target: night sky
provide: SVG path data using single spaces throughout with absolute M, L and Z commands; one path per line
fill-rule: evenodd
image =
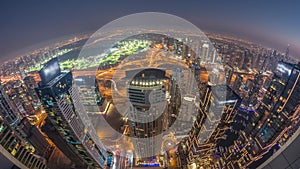
M 53 0 L 49 1 L 35 0 L 18 1 L 12 0 L 2 0 L 0 3 L 0 62 L 11 59 L 17 54 L 29 49 L 35 47 L 48 43 L 52 40 L 64 37 L 87 32 L 91 33 L 97 30 L 105 24 L 113 20 L 126 15 L 139 12 L 163 12 L 173 14 L 188 20 L 197 26 L 203 31 L 226 34 L 247 39 L 284 51 L 289 43 L 291 45 L 290 54 L 300 59 L 300 1 L 295 0 L 293 1 L 284 0 L 280 1 L 274 0 L 267 1 L 255 0 L 248 1 L 232 0 L 208 0 L 204 1 L 194 0 L 189 2 L 186 0 L 124 0 L 117 1 L 113 0 L 102 1 L 98 0 L 87 1 L 79 0 Z

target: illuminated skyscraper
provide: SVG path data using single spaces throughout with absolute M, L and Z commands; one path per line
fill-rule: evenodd
M 233 144 L 233 138 L 230 136 L 228 136 L 232 131 L 230 126 L 237 113 L 237 109 L 241 102 L 241 98 L 233 91 L 225 85 L 214 85 L 212 86 L 207 86 L 206 91 L 200 102 L 200 106 L 199 113 L 193 127 L 190 132 L 189 137 L 180 145 L 180 149 L 184 149 L 184 151 L 181 151 L 181 161 L 189 164 L 194 162 L 197 160 L 207 163 L 209 167 L 220 167 L 221 165 L 218 160 L 219 159 L 214 159 L 216 148 L 220 145 Z M 227 96 L 223 95 L 222 96 L 222 92 L 218 93 L 218 91 L 226 91 Z M 183 158 L 187 157 L 187 161 Z
M 13 130 L 7 122 L 0 116 L 0 153 L 7 159 L 9 159 L 9 163 L 8 161 L 0 165 L 3 167 L 6 165 L 13 165 L 11 166 L 6 166 L 9 167 L 14 167 L 27 169 L 31 168 L 38 169 L 46 169 L 47 167 L 45 163 L 45 159 L 35 154 L 34 151 L 30 145 L 23 141 L 23 139 L 15 132 Z
M 49 144 L 40 130 L 34 125 L 30 122 L 30 117 L 26 112 L 22 113 L 23 111 L 27 111 L 29 109 L 23 109 L 23 106 L 19 105 L 19 107 L 17 107 L 19 102 L 13 102 L 11 98 L 12 97 L 19 97 L 19 95 L 13 95 L 9 96 L 8 94 L 11 94 L 11 91 L 8 91 L 3 88 L 0 88 L 0 111 L 1 109 L 0 116 L 8 123 L 9 123 L 14 130 L 23 140 L 23 141 L 27 142 L 33 146 L 35 146 L 34 147 L 36 151 L 35 153 L 47 159 L 47 161 L 53 151 L 53 147 Z M 11 85 L 6 84 L 6 88 L 10 86 Z M 14 87 L 10 90 L 15 91 Z M 22 90 L 20 89 L 20 91 L 24 91 Z M 14 94 L 18 94 L 20 93 L 16 93 Z M 19 108 L 22 107 L 22 109 Z
M 139 138 L 148 138 L 144 143 L 140 142 L 134 143 L 135 150 L 137 153 L 136 155 L 138 158 L 143 157 L 150 157 L 157 154 L 161 152 L 162 138 L 156 135 L 161 134 L 168 126 L 167 106 L 165 101 L 166 93 L 166 79 L 164 70 L 154 69 L 147 69 L 138 71 L 136 70 L 126 71 L 127 78 L 136 73 L 136 74 L 132 80 L 128 82 L 128 96 L 132 105 L 130 108 L 129 116 L 132 121 L 130 125 L 131 131 L 131 136 Z
M 73 84 L 73 80 L 71 72 L 61 72 L 59 66 L 57 59 L 50 60 L 40 72 L 40 75 L 42 80 L 39 85 L 38 92 L 46 112 L 48 115 L 45 126 L 42 127 L 44 131 L 55 144 L 76 166 L 76 168 L 86 168 L 88 167 L 95 168 L 99 167 L 104 168 L 106 158 L 105 157 L 105 150 L 92 139 L 90 134 L 83 123 L 78 113 L 78 110 L 75 104 L 79 104 L 78 99 L 77 91 Z
M 1 152 L 5 157 L 11 161 L 11 163 L 21 168 L 46 168 L 45 162 L 43 157 L 49 157 L 51 152 L 48 142 L 40 146 L 46 145 L 45 149 L 39 147 L 36 149 L 30 144 L 34 141 L 31 139 L 40 139 L 40 141 L 45 141 L 43 137 L 39 137 L 40 132 L 37 130 L 34 136 L 30 138 L 26 134 L 24 128 L 20 126 L 25 119 L 26 122 L 27 118 L 23 117 L 18 110 L 10 100 L 9 96 L 5 92 L 0 84 L 0 146 Z M 46 152 L 48 154 L 42 154 Z M 49 151 L 46 150 L 49 148 Z

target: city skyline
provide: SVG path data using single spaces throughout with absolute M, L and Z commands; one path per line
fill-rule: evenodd
M 147 1 L 142 3 L 137 1 L 125 2 L 102 2 L 84 3 L 77 1 L 59 3 L 51 2 L 19 2 L 11 1 L 9 2 L 2 2 L 1 18 L 2 24 L 0 31 L 1 36 L 0 61 L 5 61 L 12 58 L 17 55 L 34 48 L 33 46 L 43 47 L 42 44 L 50 40 L 58 39 L 64 37 L 87 32 L 93 32 L 109 22 L 122 16 L 138 12 L 152 11 L 157 12 L 164 12 L 176 15 L 190 21 L 204 31 L 231 35 L 255 42 L 278 50 L 284 53 L 289 43 L 290 46 L 289 54 L 298 59 L 300 54 L 300 39 L 298 31 L 300 24 L 298 17 L 300 16 L 298 8 L 300 4 L 296 1 L 283 2 L 283 1 L 262 2 L 256 1 L 246 2 L 230 1 L 222 2 L 218 1 L 210 2 L 185 2 L 177 1 L 167 2 Z
M 300 56 L 297 12 L 297 3 L 285 2 L 239 2 L 235 0 L 223 2 L 146 1 L 82 3 L 76 0 L 57 3 L 50 2 L 8 3 L 3 3 L 5 10 L 0 12 L 0 17 L 4 26 L 0 27 L 1 44 L 0 55 L 0 169 L 139 169 L 144 168 L 163 169 L 252 169 L 259 168 L 264 169 L 299 168 L 300 110 Z

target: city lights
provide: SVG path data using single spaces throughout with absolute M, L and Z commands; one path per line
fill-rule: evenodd
M 81 34 L 68 39 L 59 41 L 23 54 L 11 60 L 0 63 L 0 168 L 49 169 L 127 169 L 154 168 L 186 169 L 223 168 L 227 169 L 250 168 L 272 168 L 276 164 L 282 163 L 282 168 L 299 168 L 299 159 L 300 89 L 300 63 L 291 53 L 293 45 L 287 45 L 284 51 L 267 47 L 261 44 L 233 36 L 216 33 L 205 33 L 188 21 L 174 15 L 156 12 L 146 12 L 125 16 L 108 23 L 92 34 Z

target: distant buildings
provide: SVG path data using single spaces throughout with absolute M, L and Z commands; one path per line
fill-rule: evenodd
M 159 154 L 163 147 L 163 137 L 152 138 L 159 135 L 177 120 L 179 111 L 186 112 L 193 111 L 198 112 L 198 117 L 186 113 L 174 136 L 180 138 L 186 137 L 178 145 L 178 162 L 181 167 L 191 166 L 201 168 L 256 168 L 295 133 L 299 126 L 299 116 L 300 112 L 299 101 L 300 90 L 299 83 L 299 66 L 280 61 L 290 60 L 288 48 L 284 55 L 275 50 L 270 50 L 248 42 L 232 38 L 211 35 L 212 44 L 218 49 L 212 51 L 213 47 L 209 42 L 205 41 L 193 45 L 200 58 L 186 44 L 191 42 L 192 38 L 174 40 L 168 37 L 156 35 L 154 47 L 158 49 L 164 49 L 177 55 L 175 59 L 184 60 L 191 69 L 186 73 L 179 70 L 172 72 L 172 76 L 165 78 L 165 70 L 146 69 L 137 74 L 131 79 L 127 81 L 127 93 L 131 104 L 128 117 L 132 120 L 128 120 L 129 129 L 126 133 L 133 138 L 149 140 L 145 142 L 134 143 L 137 160 L 136 165 L 158 160 L 150 156 Z M 112 163 L 112 153 L 109 158 L 103 147 L 97 144 L 92 135 L 81 119 L 81 103 L 85 106 L 88 112 L 98 112 L 100 105 L 105 111 L 108 100 L 101 96 L 97 84 L 92 87 L 84 83 L 95 84 L 93 77 L 86 78 L 78 77 L 74 80 L 71 72 L 61 72 L 55 59 L 48 62 L 40 72 L 41 80 L 39 86 L 35 80 L 35 76 L 26 76 L 26 68 L 31 67 L 34 72 L 39 69 L 44 61 L 57 56 L 62 55 L 74 50 L 78 52 L 78 47 L 84 40 L 79 43 L 68 43 L 60 49 L 56 48 L 47 48 L 19 58 L 11 62 L 7 62 L 0 67 L 1 80 L 5 81 L 0 88 L 0 142 L 1 154 L 10 159 L 15 167 L 26 168 L 47 168 L 52 156 L 61 157 L 52 152 L 59 149 L 73 162 L 63 168 L 103 168 L 108 163 Z M 181 92 L 179 87 L 187 80 L 187 85 L 183 87 L 190 91 L 200 91 L 200 101 L 192 97 L 194 93 L 187 93 Z M 180 131 L 186 123 L 195 122 L 188 136 L 185 131 Z M 222 62 L 225 66 L 217 71 L 213 66 Z M 162 102 L 166 101 L 168 105 L 161 115 Z M 217 94 L 217 90 L 226 91 L 227 97 Z M 77 85 L 82 85 L 79 94 L 74 84 L 77 79 Z M 224 77 L 227 85 L 217 85 Z M 89 104 L 95 101 L 98 105 Z M 103 68 L 116 66 L 113 64 Z M 80 97 L 85 99 L 82 103 Z M 177 155 L 173 152 L 172 157 Z
M 37 110 L 35 106 L 34 108 L 34 102 L 30 96 L 26 85 L 22 82 L 19 80 L 14 80 L 16 81 L 11 81 L 7 83 L 3 87 L 10 99 L 23 116 L 31 115 L 35 115 L 37 113 L 36 109 Z
M 26 76 L 23 80 L 27 88 L 27 94 L 29 98 L 30 96 L 30 100 L 34 101 L 33 102 L 33 106 L 39 106 L 40 102 L 38 95 L 35 89 L 38 87 L 38 83 L 36 81 L 33 76 Z

